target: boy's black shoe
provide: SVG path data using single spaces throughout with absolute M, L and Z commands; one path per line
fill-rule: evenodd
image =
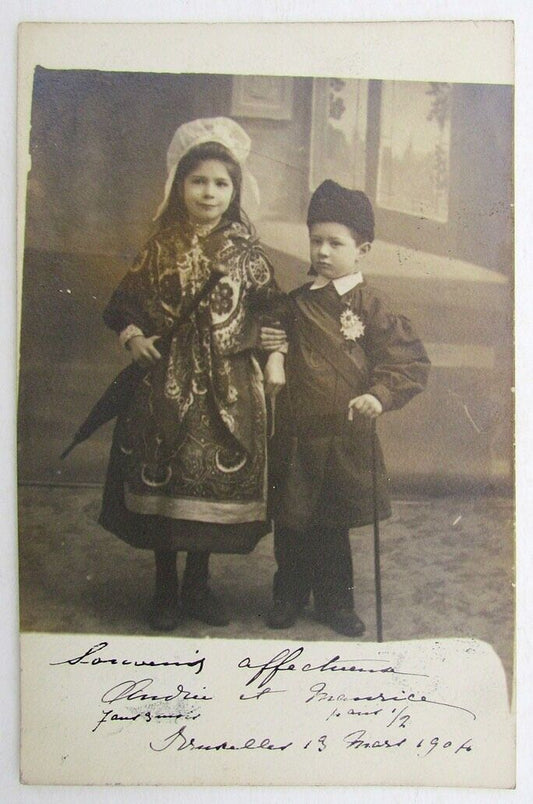
M 148 620 L 151 629 L 157 631 L 173 631 L 182 620 L 182 614 L 177 596 L 166 596 L 162 597 L 155 595 L 149 609 Z
M 291 601 L 281 600 L 275 600 L 273 606 L 267 614 L 266 622 L 269 627 L 275 629 L 283 629 L 288 628 L 294 625 L 302 608 Z
M 229 625 L 230 619 L 224 605 L 214 594 L 210 589 L 206 589 L 199 592 L 182 596 L 182 603 L 184 612 L 191 617 L 210 625 L 219 627 Z
M 326 624 L 337 633 L 351 637 L 358 637 L 364 634 L 366 629 L 364 624 L 357 615 L 354 610 L 346 608 L 341 608 L 328 611 L 323 611 L 318 613 L 318 617 L 320 621 Z

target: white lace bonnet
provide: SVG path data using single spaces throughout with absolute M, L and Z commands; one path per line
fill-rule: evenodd
M 185 154 L 194 147 L 207 142 L 217 142 L 225 146 L 242 168 L 250 152 L 251 142 L 250 138 L 240 125 L 230 118 L 221 117 L 198 119 L 185 123 L 178 127 L 173 137 L 167 152 L 167 177 L 163 200 L 159 206 L 153 220 L 157 220 L 166 208 L 178 165 Z M 253 194 L 258 203 L 258 189 L 254 177 L 246 170 L 246 178 L 250 184 Z

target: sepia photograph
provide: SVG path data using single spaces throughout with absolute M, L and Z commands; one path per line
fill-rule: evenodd
M 154 650 L 237 651 L 240 666 L 268 676 L 297 668 L 302 650 L 320 650 L 320 669 L 345 669 L 367 650 L 403 643 L 441 645 L 490 655 L 509 714 L 514 700 L 515 620 L 513 289 L 514 285 L 513 84 L 505 75 L 500 82 L 382 77 L 381 71 L 260 73 L 68 67 L 30 61 L 23 69 L 28 88 L 27 131 L 19 136 L 23 220 L 18 407 L 18 510 L 20 634 L 75 638 L 75 652 L 50 655 L 48 665 L 115 664 L 120 637 L 134 637 Z M 428 701 L 402 678 L 395 693 L 349 695 L 343 686 L 326 714 L 348 720 L 345 701 L 359 701 L 343 739 L 352 750 L 365 744 L 378 699 L 393 719 L 400 701 Z M 102 696 L 96 732 L 142 715 L 133 700 L 156 701 L 155 684 L 137 686 L 119 713 L 119 697 Z M 194 747 L 191 721 L 152 751 Z M 314 675 L 304 703 L 327 694 Z M 438 700 L 436 704 L 480 717 L 474 707 Z M 398 722 L 389 754 L 406 740 Z M 277 661 L 252 663 L 253 650 Z M 449 753 L 472 750 L 449 739 Z M 256 696 L 285 691 L 263 687 Z M 226 750 L 223 738 L 207 747 Z

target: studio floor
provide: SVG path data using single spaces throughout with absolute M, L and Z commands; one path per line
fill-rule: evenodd
M 381 524 L 381 556 L 384 641 L 472 636 L 490 643 L 502 660 L 508 680 L 512 679 L 514 640 L 514 533 L 512 500 L 494 497 L 395 499 L 392 518 Z M 22 631 L 139 635 L 153 635 L 146 623 L 146 611 L 153 589 L 153 553 L 134 549 L 104 531 L 97 523 L 101 489 L 36 486 L 21 486 L 19 493 L 20 617 Z M 272 537 L 268 536 L 247 556 L 212 555 L 211 563 L 211 587 L 223 598 L 233 617 L 229 626 L 217 629 L 188 619 L 175 631 L 177 635 L 196 638 L 207 637 L 338 641 L 339 636 L 314 620 L 310 610 L 288 631 L 269 631 L 264 616 L 271 602 L 271 585 L 274 568 Z M 373 541 L 371 526 L 351 531 L 356 609 L 368 627 L 363 640 L 376 640 Z

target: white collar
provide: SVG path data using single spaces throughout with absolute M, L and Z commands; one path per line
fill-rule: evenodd
M 360 271 L 353 274 L 349 274 L 330 280 L 320 275 L 316 277 L 314 281 L 310 286 L 310 290 L 314 290 L 327 286 L 331 281 L 339 295 L 343 295 L 352 289 L 363 281 L 362 273 Z

